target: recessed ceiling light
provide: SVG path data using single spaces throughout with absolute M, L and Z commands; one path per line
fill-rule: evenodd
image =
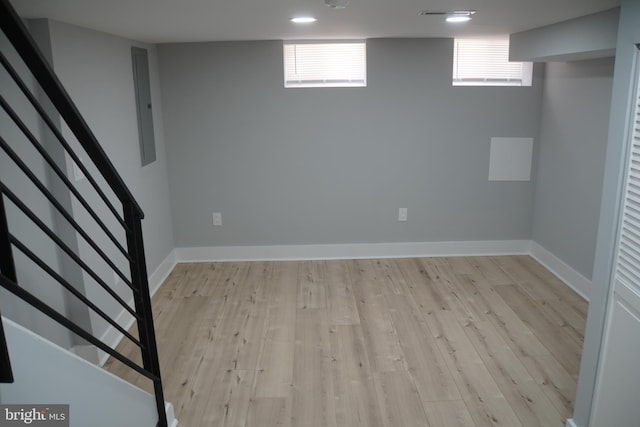
M 314 17 L 306 16 L 302 16 L 300 17 L 294 17 L 290 19 L 292 23 L 304 24 L 316 22 L 318 20 Z
M 447 22 L 454 23 L 467 22 L 471 20 L 471 17 L 469 16 L 455 15 L 450 15 L 452 16 L 448 16 L 446 19 Z
M 455 11 L 446 15 L 446 21 L 452 23 L 458 23 L 467 22 L 471 20 L 472 19 L 472 15 L 476 13 L 475 11 Z

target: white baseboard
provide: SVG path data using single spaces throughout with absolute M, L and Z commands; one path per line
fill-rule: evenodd
M 531 256 L 539 262 L 586 300 L 589 301 L 591 285 L 591 281 L 575 270 L 542 246 L 535 242 L 531 242 Z
M 175 251 L 174 248 L 167 256 L 151 275 L 149 277 L 149 281 L 150 293 L 152 297 L 159 289 L 169 275 L 173 270 L 177 262 Z
M 576 425 L 572 418 L 568 418 L 566 421 L 566 423 L 565 427 L 577 427 L 577 423 Z
M 169 427 L 177 427 L 178 425 L 178 420 L 176 419 L 174 409 L 172 403 L 168 402 L 165 401 L 165 411 L 167 419 L 167 423 Z
M 172 250 L 153 273 L 149 277 L 149 287 L 151 298 L 155 294 L 176 265 L 177 261 L 176 256 L 176 251 Z M 101 337 L 101 341 L 114 349 L 120 342 L 124 336 L 120 331 L 110 325 Z M 135 319 L 124 307 L 114 321 L 125 330 L 129 330 L 133 324 Z M 98 362 L 100 366 L 105 364 L 110 355 L 98 349 Z M 132 298 L 128 303 L 130 307 L 134 308 L 134 302 Z
M 503 241 L 416 242 L 365 244 L 333 244 L 311 245 L 249 246 L 205 247 L 175 248 L 177 262 L 249 261 L 274 261 L 297 260 L 334 259 L 357 259 L 456 256 L 487 255 L 530 254 L 530 240 L 507 240 Z

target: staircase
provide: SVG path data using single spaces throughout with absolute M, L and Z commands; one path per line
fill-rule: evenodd
M 53 71 L 46 51 L 41 51 L 8 0 L 0 0 L 0 194 L 0 305 L 4 315 L 0 324 L 0 383 L 0 403 L 66 403 L 71 405 L 71 425 L 99 425 L 94 422 L 88 423 L 78 413 L 99 414 L 109 425 L 134 426 L 153 425 L 168 427 L 152 314 L 141 224 L 144 214 Z M 154 394 L 150 395 L 114 377 L 75 354 L 97 362 L 97 350 L 113 357 L 153 383 Z M 129 359 L 95 336 L 96 325 L 105 325 L 116 330 L 140 349 L 140 362 Z M 114 319 L 123 309 L 134 317 L 137 325 L 137 334 L 132 334 Z M 127 408 L 127 419 L 119 419 L 114 412 Z

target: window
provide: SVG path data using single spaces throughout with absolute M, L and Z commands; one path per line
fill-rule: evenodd
M 366 46 L 365 41 L 296 42 L 284 42 L 284 84 L 285 88 L 308 87 L 366 87 Z
M 454 39 L 453 86 L 531 86 L 532 62 L 509 62 L 509 38 L 503 39 Z

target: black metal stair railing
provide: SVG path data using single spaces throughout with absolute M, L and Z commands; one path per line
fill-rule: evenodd
M 95 346 L 152 381 L 159 418 L 158 426 L 166 427 L 167 423 L 146 268 L 141 222 L 145 215 L 98 142 L 8 0 L 0 0 L 0 28 L 24 66 L 29 70 L 29 78 L 36 82 L 41 91 L 35 94 L 8 54 L 0 51 L 0 63 L 9 80 L 15 85 L 12 93 L 18 93 L 62 151 L 75 165 L 87 180 L 91 193 L 107 209 L 98 209 L 87 199 L 86 190 L 80 191 L 39 138 L 22 117 L 5 93 L 0 93 L 0 108 L 21 138 L 19 143 L 0 133 L 0 154 L 19 171 L 21 179 L 37 190 L 50 207 L 91 251 L 90 260 L 84 258 L 85 253 L 69 245 L 54 226 L 43 219 L 17 192 L 8 181 L 4 182 L 0 173 L 0 285 L 13 294 L 87 342 Z M 46 286 L 58 286 L 140 348 L 142 366 L 110 347 L 64 313 L 57 310 L 21 283 L 16 261 L 17 254 L 52 280 Z M 26 221 L 63 256 L 116 303 L 134 317 L 138 327 L 138 339 L 124 328 L 98 302 L 92 300 L 56 266 L 41 257 L 32 241 L 23 240 L 8 212 L 10 207 L 13 216 L 20 215 Z M 78 219 L 78 214 L 59 201 L 49 182 L 38 175 L 16 150 L 16 144 L 27 144 L 39 156 L 44 166 L 82 210 L 82 221 Z M 0 382 L 14 382 L 3 328 L 0 320 Z M 121 289 L 116 289 L 93 267 L 96 259 L 124 285 L 134 301 L 133 309 L 126 301 Z M 41 100 L 44 95 L 61 121 L 66 124 L 83 153 L 79 154 L 56 124 Z M 89 159 L 92 165 L 93 175 L 81 159 L 81 155 Z M 96 230 L 102 233 L 103 239 L 92 237 Z M 113 261 L 113 252 L 119 255 L 119 262 Z M 91 230 L 87 228 L 86 221 L 92 221 Z M 105 249 L 102 239 L 110 245 Z

